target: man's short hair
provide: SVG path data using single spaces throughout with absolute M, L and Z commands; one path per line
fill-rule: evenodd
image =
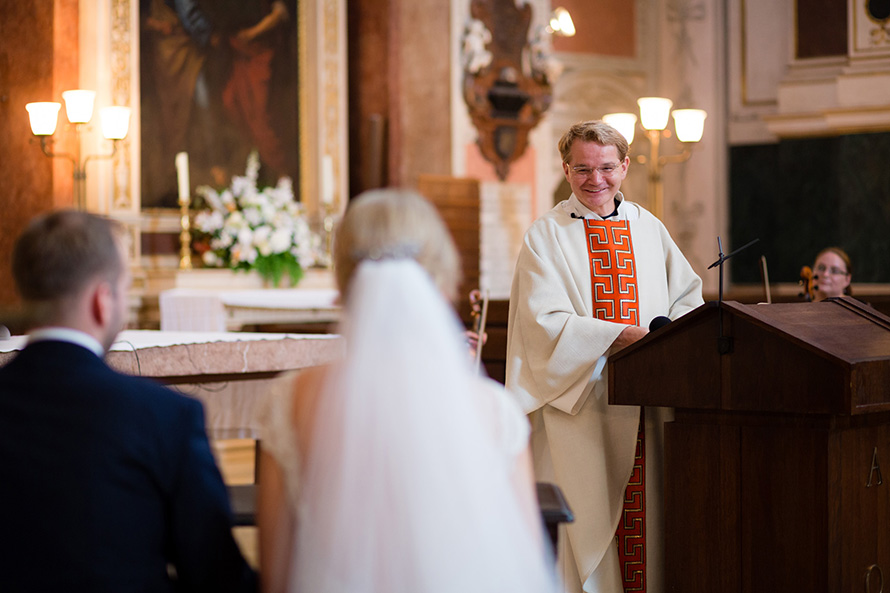
M 615 146 L 620 160 L 624 161 L 629 150 L 629 145 L 624 136 L 613 127 L 599 119 L 575 123 L 562 137 L 559 141 L 558 146 L 563 163 L 569 164 L 571 148 L 575 141 L 593 142 L 605 146 Z
M 19 293 L 24 300 L 32 302 L 53 302 L 76 295 L 93 279 L 100 276 L 109 281 L 114 288 L 123 270 L 120 252 L 123 229 L 119 223 L 90 213 L 72 210 L 58 210 L 39 216 L 32 220 L 17 240 L 12 253 L 12 272 Z

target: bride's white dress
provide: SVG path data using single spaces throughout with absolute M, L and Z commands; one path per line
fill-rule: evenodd
M 291 414 L 295 375 L 287 375 L 278 380 L 262 411 L 262 446 L 283 468 L 288 502 L 296 520 L 288 590 L 299 593 L 468 593 L 517 592 L 540 593 L 557 590 L 550 553 L 546 552 L 539 518 L 529 517 L 513 482 L 516 457 L 527 447 L 529 431 L 527 420 L 496 383 L 473 375 L 458 322 L 424 270 L 410 259 L 361 263 L 354 276 L 343 331 L 348 343 L 346 361 L 330 370 L 314 412 L 308 458 L 301 458 Z

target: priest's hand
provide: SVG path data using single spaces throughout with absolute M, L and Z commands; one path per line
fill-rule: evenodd
M 624 329 L 614 341 L 612 345 L 612 351 L 616 352 L 621 349 L 632 344 L 646 336 L 649 332 L 648 328 L 639 326 L 629 325 Z

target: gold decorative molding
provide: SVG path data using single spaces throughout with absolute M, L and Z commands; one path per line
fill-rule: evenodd
M 749 16 L 747 10 L 746 0 L 740 0 L 740 39 L 741 43 L 740 56 L 741 64 L 740 68 L 741 82 L 741 101 L 743 106 L 775 106 L 777 103 L 777 99 L 764 99 L 754 100 L 749 97 L 748 68 L 748 25 L 747 20 Z M 796 22 L 795 24 L 795 47 L 796 45 Z
M 131 3 L 137 0 L 112 0 L 111 9 L 111 57 L 112 83 L 111 94 L 113 104 L 132 107 L 131 86 L 132 73 L 130 69 L 132 40 L 139 35 L 131 28 Z M 112 188 L 111 207 L 115 210 L 134 210 L 133 195 L 134 181 L 130 166 L 131 158 L 130 148 L 132 134 L 120 142 L 112 163 Z
M 344 62 L 339 52 L 340 44 L 339 34 L 341 13 L 339 0 L 324 0 L 323 21 L 323 95 L 322 117 L 324 121 L 322 148 L 322 155 L 332 158 L 333 180 L 340 179 L 343 168 L 339 152 L 343 129 L 339 107 L 341 94 L 341 67 Z M 340 184 L 335 182 L 333 189 L 333 198 L 331 206 L 334 210 L 341 211 L 346 204 L 342 194 Z
M 852 56 L 885 56 L 890 55 L 890 15 L 883 4 L 879 6 L 873 6 L 871 0 L 848 0 L 848 14 L 852 21 Z
M 328 157 L 333 169 L 333 210 L 342 211 L 346 203 L 345 173 L 348 136 L 346 128 L 346 87 L 344 66 L 346 59 L 344 34 L 345 28 L 345 0 L 315 0 L 311 2 L 298 2 L 298 9 L 300 24 L 299 36 L 300 126 L 300 197 L 311 216 L 320 213 L 325 209 L 322 204 L 323 162 Z
M 877 4 L 870 0 L 864 0 L 862 7 L 867 18 L 873 24 L 868 36 L 872 44 L 876 46 L 883 46 L 890 45 L 890 14 L 885 3 Z
M 310 142 L 310 135 L 307 128 L 310 121 L 309 94 L 308 90 L 312 83 L 309 77 L 308 42 L 307 35 L 308 28 L 306 24 L 309 18 L 308 2 L 298 0 L 297 5 L 298 22 L 297 31 L 298 59 L 298 106 L 299 120 L 298 131 L 300 176 L 299 181 L 299 199 L 305 203 L 306 199 L 311 187 L 307 173 L 310 169 L 313 160 L 309 158 Z

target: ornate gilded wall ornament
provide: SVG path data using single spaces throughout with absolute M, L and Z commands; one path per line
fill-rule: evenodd
M 885 45 L 890 43 L 890 1 L 886 0 L 866 0 L 865 5 L 865 11 L 869 19 L 878 26 L 869 31 L 872 43 L 875 45 Z
M 529 29 L 532 18 L 532 7 L 528 4 L 517 6 L 516 0 L 472 0 L 470 7 L 471 16 L 462 39 L 464 76 L 463 93 L 473 123 L 478 132 L 477 142 L 484 158 L 493 164 L 500 180 L 506 179 L 510 165 L 524 153 L 528 143 L 528 134 L 537 124 L 552 102 L 552 85 L 559 72 L 559 67 L 550 57 L 542 31 L 529 40 Z

